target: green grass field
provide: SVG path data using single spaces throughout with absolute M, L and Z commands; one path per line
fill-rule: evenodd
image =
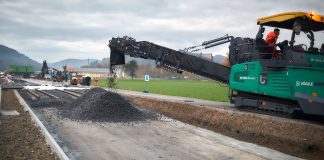
M 221 85 L 214 81 L 180 80 L 149 80 L 147 87 L 150 93 L 154 93 L 166 95 L 176 96 L 189 97 L 208 100 L 221 101 L 228 102 L 228 96 L 227 98 L 228 91 L 228 87 L 223 84 Z M 138 91 L 142 91 L 146 89 L 146 85 L 144 80 L 117 80 L 117 88 L 127 90 Z M 102 87 L 107 87 L 107 79 L 101 79 L 98 84 Z

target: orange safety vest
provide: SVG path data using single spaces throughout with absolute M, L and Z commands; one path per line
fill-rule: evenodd
M 268 46 L 273 47 L 274 47 L 278 38 L 278 35 L 275 34 L 273 30 L 272 32 L 269 33 L 266 38 L 265 42 L 266 42 Z

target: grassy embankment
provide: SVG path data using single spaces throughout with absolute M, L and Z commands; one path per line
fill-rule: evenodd
M 219 101 L 223 101 L 228 102 L 227 93 L 228 95 L 228 87 L 221 83 L 221 85 L 214 81 L 209 81 L 187 80 L 149 80 L 147 87 L 150 93 L 154 93 L 166 95 L 176 96 L 189 97 L 208 100 Z M 144 80 L 117 80 L 117 88 L 127 90 L 138 91 L 142 91 L 146 89 L 146 85 Z M 99 84 L 102 87 L 107 87 L 107 79 L 100 79 Z

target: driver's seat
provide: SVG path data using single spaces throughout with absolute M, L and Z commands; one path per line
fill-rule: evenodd
M 271 50 L 263 38 L 264 35 L 263 34 L 265 30 L 265 28 L 263 27 L 261 28 L 260 28 L 256 36 L 256 48 L 259 52 L 260 58 L 263 59 L 271 59 L 273 56 L 273 52 L 272 54 Z

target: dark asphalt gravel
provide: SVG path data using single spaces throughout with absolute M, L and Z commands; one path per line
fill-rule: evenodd
M 2 82 L 1 87 L 3 89 L 20 89 L 24 87 L 20 84 L 12 82 Z
M 78 120 L 86 120 L 98 122 L 103 122 L 101 121 L 110 122 L 119 122 L 140 121 L 154 118 L 153 115 L 142 111 L 133 106 L 130 102 L 123 97 L 116 93 L 110 92 L 105 90 L 101 88 L 92 88 L 84 93 L 81 97 L 73 101 L 63 110 L 62 109 L 60 115 L 71 119 Z
M 43 90 L 46 92 L 56 96 L 60 98 L 61 100 L 72 101 L 73 99 L 70 95 L 61 91 L 57 90 Z
M 69 103 L 69 101 L 61 99 L 50 98 L 50 97 L 43 95 L 38 92 L 36 93 L 41 95 L 41 98 L 37 100 L 32 100 L 28 93 L 27 94 L 27 90 L 19 90 L 20 95 L 23 97 L 28 104 L 29 105 L 34 108 L 43 107 L 56 107 L 61 108 L 68 103 Z
M 157 115 L 151 112 L 144 110 L 138 109 L 126 99 L 117 93 L 107 91 L 101 88 L 93 88 L 86 91 L 82 96 L 77 99 L 72 100 L 68 95 L 62 92 L 53 90 L 51 91 L 46 91 L 59 97 L 59 99 L 52 98 L 33 100 L 31 99 L 26 90 L 20 90 L 19 92 L 29 105 L 34 108 L 48 107 L 52 107 L 58 109 L 57 115 L 62 118 L 66 118 L 78 121 L 106 122 L 132 122 L 150 120 L 156 119 Z

